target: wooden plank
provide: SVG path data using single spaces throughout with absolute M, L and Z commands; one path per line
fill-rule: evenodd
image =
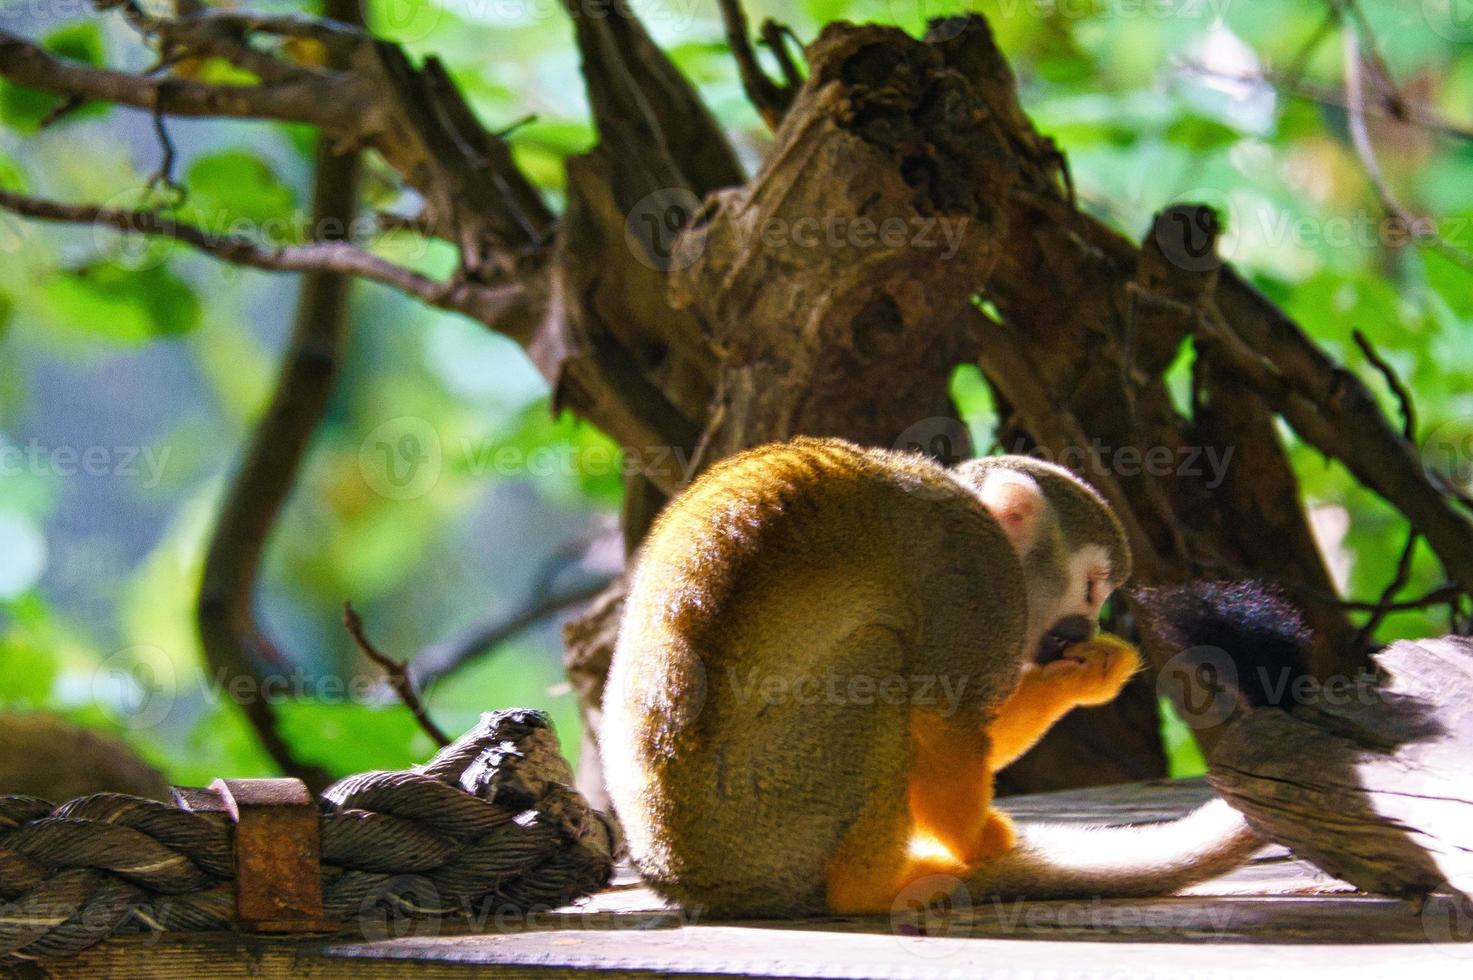
M 1029 903 L 1000 937 L 978 936 L 961 924 L 946 925 L 947 934 L 929 937 L 822 930 L 806 926 L 704 925 L 646 928 L 561 929 L 493 935 L 410 936 L 379 942 L 282 942 L 242 936 L 221 936 L 115 941 L 51 970 L 52 976 L 160 980 L 178 977 L 448 977 L 488 971 L 497 976 L 645 976 L 946 978 L 1017 975 L 1090 976 L 1235 976 L 1245 971 L 1268 969 L 1276 975 L 1401 976 L 1412 970 L 1431 971 L 1434 976 L 1467 975 L 1473 968 L 1473 944 L 1430 944 L 1418 917 L 1391 900 L 1356 898 L 1326 902 L 1316 899 L 1245 903 L 1202 905 L 1173 903 L 1150 929 L 1124 925 L 1123 907 L 1104 913 L 1043 907 L 1065 903 Z M 1256 930 L 1266 923 L 1285 938 L 1264 941 Z M 1325 945 L 1305 939 L 1335 940 L 1339 945 Z
M 288 977 L 326 978 L 445 977 L 487 972 L 499 977 L 587 976 L 960 978 L 982 976 L 1228 976 L 1257 969 L 1339 977 L 1400 976 L 1414 969 L 1436 976 L 1473 974 L 1473 927 L 1439 898 L 1420 915 L 1407 903 L 1346 892 L 1347 887 L 1272 847 L 1251 865 L 1185 895 L 1166 899 L 1042 902 L 995 901 L 915 919 L 851 918 L 753 923 L 705 922 L 700 915 L 670 908 L 627 874 L 614 887 L 577 907 L 521 920 L 484 922 L 477 928 L 422 921 L 390 924 L 403 930 L 391 937 L 271 939 L 239 934 L 180 934 L 120 938 L 71 960 L 46 964 L 48 974 L 59 977 L 177 978 Z M 1002 805 L 1019 818 L 1115 823 L 1177 817 L 1206 799 L 1210 792 L 1200 783 L 1151 783 L 1005 800 Z

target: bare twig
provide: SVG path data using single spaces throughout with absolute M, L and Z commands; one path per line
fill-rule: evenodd
M 87 104 L 86 100 L 77 96 L 68 96 L 49 111 L 39 122 L 37 128 L 43 130 L 50 128 Z
M 794 92 L 803 84 L 804 78 L 788 46 L 790 42 L 801 52 L 803 46 L 790 27 L 770 19 L 764 20 L 759 29 L 759 36 L 772 53 L 778 64 L 788 88 Z
M 344 625 L 363 654 L 382 669 L 395 693 L 410 711 L 421 728 L 442 748 L 452 741 L 430 717 L 408 672 L 406 663 L 393 659 L 378 649 L 366 636 L 361 618 L 349 602 L 344 602 Z
M 146 11 L 134 0 L 93 0 L 93 7 L 100 12 L 107 12 L 113 10 L 120 11 L 125 20 L 136 30 L 142 33 L 152 33 L 157 23 L 157 19 Z
M 599 575 L 587 585 L 555 590 L 555 583 L 569 568 L 581 567 L 601 538 L 596 534 L 570 541 L 547 556 L 534 576 L 523 604 L 508 615 L 496 615 L 472 626 L 458 636 L 427 647 L 411 659 L 410 666 L 414 678 L 421 687 L 427 687 L 482 654 L 491 652 L 503 642 L 525 629 L 550 616 L 589 601 L 612 581 L 609 575 Z
M 1288 63 L 1283 73 L 1284 82 L 1296 86 L 1302 79 L 1310 59 L 1326 39 L 1330 37 L 1339 22 L 1339 11 L 1332 6 L 1309 37 L 1302 43 Z
M 1377 159 L 1366 122 L 1366 84 L 1363 75 L 1363 62 L 1369 62 L 1379 76 L 1378 81 L 1387 91 L 1384 100 L 1389 110 L 1402 102 L 1370 35 L 1361 33 L 1365 30 L 1364 19 L 1355 5 L 1344 0 L 1335 0 L 1355 12 L 1362 25 L 1360 32 L 1348 22 L 1341 22 L 1345 48 L 1344 65 L 1348 119 L 1351 142 L 1382 209 L 1421 243 L 1426 243 L 1465 267 L 1473 268 L 1473 254 L 1448 242 L 1436 229 L 1433 219 L 1415 215 L 1400 201 L 1391 189 Z
M 1408 600 L 1388 602 L 1381 601 L 1333 600 L 1347 610 L 1374 613 L 1390 613 L 1420 610 L 1442 605 L 1451 605 L 1456 607 L 1462 598 L 1468 595 L 1458 583 L 1446 583 L 1421 596 Z
M 1383 591 L 1369 617 L 1357 635 L 1356 644 L 1357 648 L 1368 646 L 1382 622 L 1392 609 L 1397 595 L 1406 585 L 1410 578 L 1413 559 L 1417 543 L 1421 536 L 1415 528 L 1411 528 L 1399 559 L 1393 578 Z
M 1381 373 L 1388 386 L 1398 401 L 1403 421 L 1403 435 L 1410 442 L 1414 442 L 1416 437 L 1417 419 L 1414 402 L 1411 394 L 1390 364 L 1381 357 L 1369 340 L 1360 330 L 1354 330 L 1353 339 L 1369 362 Z
M 488 323 L 494 323 L 499 309 L 508 309 L 523 298 L 523 286 L 516 284 L 489 286 L 462 281 L 437 281 L 392 263 L 345 241 L 320 241 L 301 245 L 262 246 L 240 235 L 212 233 L 153 211 L 117 209 L 88 204 L 69 204 L 0 191 L 0 209 L 44 221 L 91 224 L 172 239 L 232 264 L 269 271 L 290 272 L 322 272 L 360 277 L 391 286 L 438 308 L 460 312 Z
M 345 74 L 326 80 L 303 73 L 294 74 L 290 80 L 251 86 L 219 85 L 170 77 L 152 77 L 81 65 L 55 57 L 34 43 L 0 30 L 0 75 L 22 85 L 90 100 L 109 102 L 172 115 L 253 118 L 306 123 L 322 127 L 341 139 L 351 139 L 363 132 L 371 117 L 372 95 L 357 77 Z
M 427 648 L 410 662 L 410 675 L 420 686 L 426 686 L 452 673 L 481 654 L 493 650 L 509 639 L 550 616 L 587 603 L 608 586 L 612 578 L 605 577 L 563 591 L 549 593 L 537 592 L 521 607 L 506 615 L 486 620 L 469 628 L 463 635 Z
M 175 146 L 168 133 L 164 114 L 156 109 L 151 113 L 153 126 L 161 151 L 161 158 L 158 168 L 149 178 L 148 185 L 150 190 L 161 184 L 171 192 L 182 197 L 183 189 L 174 179 L 173 173 L 177 154 Z
M 1270 85 L 1282 95 L 1334 109 L 1349 110 L 1348 101 L 1341 92 L 1307 83 L 1286 72 L 1265 71 L 1259 72 L 1237 72 L 1218 70 L 1195 61 L 1182 61 L 1179 67 L 1198 76 L 1227 82 Z M 1405 100 L 1394 108 L 1381 101 L 1367 103 L 1364 107 L 1367 116 L 1391 119 L 1448 138 L 1473 143 L 1473 128 L 1455 123 L 1442 117 L 1428 107 Z
M 768 76 L 759 63 L 748 33 L 747 18 L 739 0 L 718 0 L 729 46 L 736 62 L 743 87 L 749 99 L 771 129 L 776 129 L 797 91 L 791 84 L 787 86 L 777 84 Z M 797 74 L 796 66 L 792 64 L 780 36 L 780 29 L 774 25 L 768 32 L 777 37 L 778 43 L 772 47 L 784 72 L 790 79 Z

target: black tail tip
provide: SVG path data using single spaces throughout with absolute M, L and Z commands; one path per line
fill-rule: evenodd
M 1293 685 L 1283 682 L 1305 676 L 1309 672 L 1311 633 L 1300 610 L 1272 585 L 1251 581 L 1197 581 L 1178 585 L 1135 589 L 1129 597 L 1141 611 L 1146 624 L 1170 648 L 1184 652 L 1196 649 L 1218 649 L 1224 651 L 1236 667 L 1238 686 L 1246 702 L 1254 707 L 1281 707 Z

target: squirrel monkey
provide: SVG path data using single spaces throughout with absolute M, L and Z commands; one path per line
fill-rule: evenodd
M 1121 525 L 1099 494 L 1065 469 L 1023 456 L 982 457 L 949 470 L 919 455 L 863 448 L 840 440 L 802 438 L 752 449 L 717 464 L 665 508 L 644 543 L 632 579 L 605 694 L 601 747 L 609 792 L 626 830 L 630 852 L 650 886 L 668 898 L 727 917 L 886 913 L 908 884 L 931 874 L 952 874 L 976 896 L 1062 897 L 1164 894 L 1222 873 L 1246 859 L 1261 843 L 1235 811 L 1218 801 L 1173 824 L 1136 828 L 1016 827 L 992 805 L 993 773 L 1026 752 L 1068 709 L 1109 702 L 1141 665 L 1136 649 L 1096 627 L 1101 604 L 1130 574 L 1130 555 Z

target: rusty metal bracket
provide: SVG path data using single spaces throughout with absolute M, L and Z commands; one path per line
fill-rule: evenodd
M 175 788 L 175 799 L 182 807 L 199 812 L 225 813 L 234 825 L 236 917 L 242 927 L 257 932 L 305 932 L 337 930 L 341 924 L 324 919 L 322 907 L 319 813 L 312 797 L 301 780 L 286 778 L 216 779 L 207 790 Z

